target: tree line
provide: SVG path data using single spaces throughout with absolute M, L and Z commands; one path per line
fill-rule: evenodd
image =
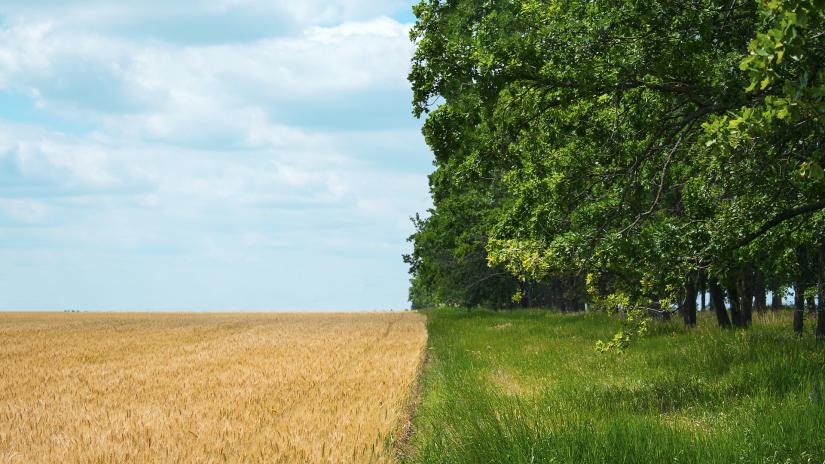
M 645 328 L 650 317 L 678 311 L 688 326 L 696 323 L 697 301 L 708 296 L 720 327 L 748 327 L 754 311 L 779 304 L 787 288 L 794 292 L 794 330 L 803 333 L 804 310 L 818 311 L 817 337 L 825 337 L 825 38 L 825 0 L 508 0 L 424 0 L 413 8 L 417 19 L 410 35 L 416 46 L 409 79 L 414 93 L 413 113 L 424 120 L 423 133 L 434 156 L 435 171 L 428 177 L 434 206 L 425 217 L 414 217 L 413 252 L 404 257 L 411 270 L 410 298 L 414 307 L 445 305 L 504 307 L 549 306 L 570 310 L 596 308 L 623 312 L 629 325 L 611 344 L 623 344 Z

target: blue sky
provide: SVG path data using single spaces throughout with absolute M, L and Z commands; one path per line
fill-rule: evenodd
M 369 310 L 407 307 L 407 272 L 399 256 L 408 250 L 409 216 L 429 206 L 426 174 L 431 170 L 431 158 L 410 109 L 410 92 L 406 77 L 413 48 L 409 41 L 410 1 L 347 0 L 329 1 L 197 0 L 188 2 L 85 0 L 4 0 L 0 5 L 0 310 Z

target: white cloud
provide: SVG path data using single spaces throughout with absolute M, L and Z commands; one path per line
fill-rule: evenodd
M 0 88 L 36 96 L 39 106 L 63 115 L 103 123 L 109 132 L 158 140 L 203 141 L 256 139 L 242 132 L 264 125 L 269 114 L 346 94 L 356 101 L 388 88 L 406 94 L 406 74 L 412 47 L 407 38 L 408 26 L 385 17 L 366 22 L 349 23 L 327 28 L 315 27 L 296 37 L 276 38 L 241 44 L 198 46 L 187 46 L 163 43 L 142 43 L 81 32 L 65 32 L 45 24 L 19 24 L 0 32 Z
M 407 37 L 409 26 L 385 16 L 409 6 L 406 2 L 354 1 L 265 2 L 258 0 L 200 1 L 183 6 L 166 2 L 45 2 L 9 1 L 0 6 L 0 92 L 31 100 L 34 120 L 0 119 L 0 235 L 6 244 L 17 243 L 17 249 L 0 247 L 0 261 L 9 266 L 28 266 L 43 276 L 87 259 L 89 276 L 105 280 L 101 269 L 117 269 L 130 263 L 156 273 L 162 256 L 189 270 L 210 263 L 220 270 L 197 278 L 214 286 L 244 274 L 260 292 L 256 305 L 268 296 L 265 275 L 294 267 L 296 275 L 327 275 L 330 263 L 380 262 L 383 270 L 367 267 L 342 273 L 343 287 L 360 288 L 377 274 L 393 292 L 393 306 L 403 305 L 405 274 L 399 257 L 410 229 L 408 216 L 428 206 L 426 152 L 416 124 L 409 119 L 407 74 L 412 47 Z M 270 32 L 265 23 L 269 19 L 286 27 Z M 192 37 L 174 31 L 190 28 Z M 249 24 L 251 35 L 237 28 Z
M 422 174 L 399 172 L 373 166 L 358 159 L 356 155 L 337 152 L 335 147 L 342 144 L 335 134 L 287 132 L 297 137 L 282 136 L 279 150 L 211 151 L 159 144 L 143 144 L 118 147 L 116 141 L 101 142 L 89 137 L 77 137 L 51 133 L 43 129 L 17 125 L 0 124 L 0 164 L 11 167 L 22 180 L 30 184 L 45 183 L 49 187 L 36 193 L 38 198 L 76 198 L 74 207 L 82 210 L 105 209 L 115 205 L 141 211 L 173 226 L 177 219 L 208 221 L 216 208 L 230 210 L 249 226 L 256 227 L 261 208 L 322 207 L 331 209 L 330 219 L 348 221 L 355 217 L 385 223 L 392 230 L 405 230 L 406 216 L 427 205 L 426 180 Z M 320 156 L 310 156 L 303 145 L 306 139 L 312 139 Z M 141 214 L 130 227 L 138 230 L 143 227 Z M 40 218 L 49 219 L 45 212 L 56 208 L 39 208 Z M 104 224 L 97 224 L 103 233 L 111 228 Z
M 15 220 L 25 223 L 36 223 L 43 219 L 48 213 L 49 207 L 45 202 L 32 199 L 0 198 L 0 210 L 11 217 Z
M 263 0 L 193 0 L 185 2 L 172 2 L 161 0 L 143 0 L 139 2 L 120 0 L 4 0 L 2 12 L 10 22 L 51 20 L 63 29 L 77 31 L 98 30 L 107 35 L 186 43 L 212 43 L 256 40 L 261 38 L 288 35 L 316 25 L 330 25 L 353 21 L 362 21 L 377 17 L 410 13 L 411 3 L 404 0 L 305 0 L 296 2 Z
M 17 24 L 1 31 L 0 63 L 6 80 L 12 75 L 19 78 L 44 77 L 51 80 L 69 68 L 70 76 L 86 70 L 107 72 L 115 78 L 128 79 L 134 93 L 144 93 L 159 89 L 192 92 L 229 81 L 238 84 L 250 83 L 278 84 L 259 88 L 264 95 L 277 96 L 292 95 L 297 91 L 302 95 L 312 95 L 324 89 L 360 88 L 367 85 L 403 82 L 411 48 L 407 36 L 408 26 L 384 17 L 365 22 L 347 23 L 333 27 L 314 27 L 298 36 L 267 39 L 250 43 L 200 46 L 134 41 L 86 32 L 67 31 L 56 28 L 50 22 Z M 237 85 L 231 94 L 247 92 L 251 89 Z

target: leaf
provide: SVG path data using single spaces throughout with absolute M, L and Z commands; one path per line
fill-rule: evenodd
M 728 124 L 729 129 L 737 129 L 739 125 L 740 125 L 744 122 L 744 118 L 734 118 L 736 119 L 731 119 Z

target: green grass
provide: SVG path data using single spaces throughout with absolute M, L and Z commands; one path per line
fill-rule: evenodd
M 759 318 L 750 331 L 722 331 L 715 328 L 712 318 L 702 317 L 698 328 L 688 332 L 677 323 L 657 324 L 653 332 L 623 353 L 595 353 L 594 341 L 612 336 L 620 323 L 601 314 L 564 315 L 550 312 L 499 312 L 451 310 L 428 311 L 429 361 L 423 374 L 421 403 L 416 411 L 410 454 L 403 459 L 408 463 L 661 463 L 825 463 L 825 405 L 809 400 L 815 379 L 825 388 L 825 343 L 817 344 L 810 333 L 801 340 L 791 334 L 788 316 Z

